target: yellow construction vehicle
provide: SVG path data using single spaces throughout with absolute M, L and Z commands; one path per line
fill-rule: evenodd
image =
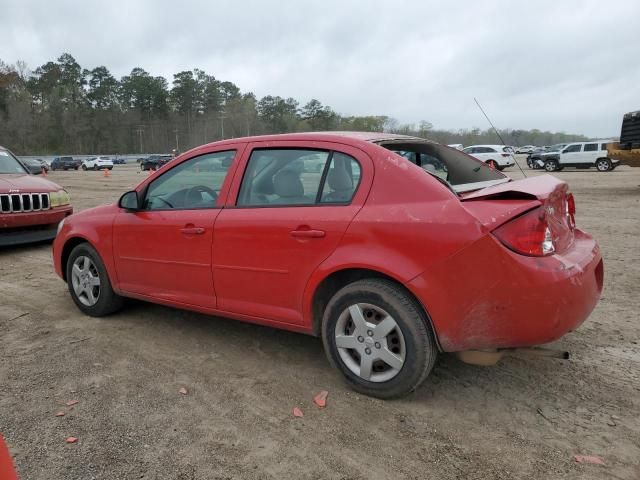
M 640 110 L 634 112 L 630 112 L 624 115 L 621 131 L 620 142 L 611 143 L 607 145 L 608 156 L 610 159 L 617 160 L 624 164 L 635 167 L 640 167 Z

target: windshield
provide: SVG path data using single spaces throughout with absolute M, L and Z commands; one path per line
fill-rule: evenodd
M 22 174 L 27 173 L 22 165 L 9 151 L 5 150 L 0 150 L 0 174 Z
M 394 141 L 380 142 L 379 145 L 398 154 L 413 163 L 419 166 L 426 172 L 447 183 L 453 191 L 460 193 L 486 187 L 488 181 L 491 185 L 510 181 L 510 179 L 498 171 L 491 168 L 482 162 L 452 148 L 430 142 L 408 141 Z

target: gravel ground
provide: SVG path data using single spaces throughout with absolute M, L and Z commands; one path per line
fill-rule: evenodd
M 443 479 L 640 478 L 640 338 L 639 329 L 640 241 L 640 168 L 622 167 L 610 173 L 566 170 L 555 175 L 568 181 L 576 197 L 578 225 L 597 237 L 605 258 L 605 289 L 601 303 L 582 327 L 553 345 L 572 352 L 571 361 L 508 356 L 493 368 L 465 365 L 451 355 L 442 355 L 430 377 L 418 391 L 401 401 L 380 401 L 351 392 L 327 364 L 319 339 L 133 301 L 120 314 L 100 320 L 81 315 L 53 271 L 49 244 L 0 249 L 0 430 L 9 444 L 22 479 L 135 479 L 426 478 Z M 108 179 L 95 172 L 53 172 L 48 176 L 70 190 L 76 211 L 118 199 L 119 194 L 143 178 L 133 165 L 117 166 Z M 605 466 L 576 464 L 574 454 L 598 455 Z M 327 407 L 321 410 L 312 403 L 313 395 L 324 388 L 330 392 Z M 295 419 L 290 412 L 298 405 L 305 417 Z M 520 172 L 512 168 L 505 173 L 520 179 Z M 76 444 L 64 443 L 70 435 L 79 438 Z M 79 402 L 71 407 L 64 405 L 71 399 Z

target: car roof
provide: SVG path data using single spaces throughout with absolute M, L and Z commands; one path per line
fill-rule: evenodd
M 594 140 L 584 141 L 574 142 L 570 142 L 565 145 L 568 145 L 578 144 L 597 143 L 603 143 L 612 142 L 615 140 L 607 139 L 598 139 Z
M 292 141 L 335 141 L 340 142 L 346 139 L 374 143 L 384 141 L 401 140 L 406 140 L 426 142 L 431 142 L 423 138 L 405 135 L 379 132 L 336 131 L 328 131 L 326 132 L 304 132 L 281 134 L 245 137 L 223 140 L 211 143 L 218 145 L 228 143 L 246 142 L 283 141 L 291 140 Z
M 477 147 L 487 147 L 498 148 L 502 148 L 506 147 L 506 145 L 490 144 L 480 144 L 476 145 L 471 145 L 464 148 Z

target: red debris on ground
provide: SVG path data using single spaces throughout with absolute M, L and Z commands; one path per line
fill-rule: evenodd
M 67 442 L 65 443 L 76 443 L 78 439 L 75 437 L 67 437 L 65 441 Z
M 68 400 L 70 401 L 66 402 L 66 406 L 72 406 L 77 404 L 78 402 L 78 400 Z
M 304 416 L 302 410 L 297 407 L 294 407 L 293 410 L 293 415 L 300 418 Z
M 181 387 L 179 390 L 179 393 L 183 395 L 187 395 L 188 393 L 187 389 L 185 387 Z
M 578 463 L 585 463 L 599 465 L 605 465 L 602 459 L 598 458 L 600 457 L 585 455 L 574 455 L 575 461 Z
M 56 418 L 57 417 L 60 417 L 65 416 L 65 412 L 61 411 L 59 411 L 55 413 Z
M 326 405 L 326 400 L 328 395 L 328 391 L 322 390 L 324 391 L 321 391 L 315 396 L 313 400 L 316 405 L 321 408 L 324 408 Z

